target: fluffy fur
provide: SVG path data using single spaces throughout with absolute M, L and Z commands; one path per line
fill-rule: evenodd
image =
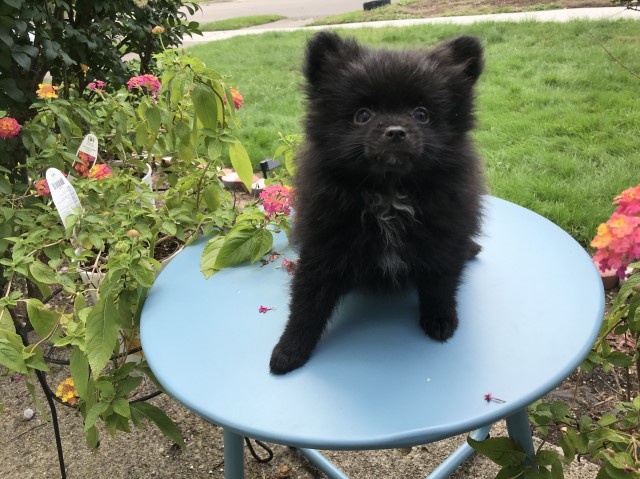
M 299 156 L 295 181 L 295 212 L 293 236 L 300 256 L 293 280 L 289 320 L 269 362 L 273 374 L 284 374 L 303 365 L 313 352 L 340 297 L 356 287 L 378 292 L 396 291 L 409 287 L 417 288 L 420 304 L 420 325 L 429 337 L 443 342 L 453 334 L 458 324 L 455 297 L 465 263 L 480 250 L 472 238 L 479 233 L 484 182 L 481 167 L 468 134 L 473 126 L 473 87 L 483 68 L 482 47 L 477 38 L 461 36 L 429 50 L 409 51 L 373 50 L 332 33 L 321 32 L 312 37 L 307 46 L 304 68 L 308 106 L 305 127 L 305 144 Z

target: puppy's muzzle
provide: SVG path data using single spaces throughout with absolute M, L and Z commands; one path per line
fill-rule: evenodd
M 403 127 L 399 126 L 390 126 L 386 128 L 384 134 L 384 138 L 388 141 L 392 143 L 399 143 L 405 140 L 407 135 L 406 131 Z

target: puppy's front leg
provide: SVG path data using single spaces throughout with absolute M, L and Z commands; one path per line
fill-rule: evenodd
M 298 263 L 293 280 L 289 319 L 280 340 L 273 350 L 270 362 L 270 369 L 273 374 L 284 374 L 298 368 L 307 362 L 321 336 L 332 313 L 340 297 L 346 290 L 342 277 L 331 277 L 318 269 L 306 267 L 302 260 Z
M 456 296 L 461 274 L 461 270 L 450 271 L 446 274 L 436 276 L 424 275 L 416 280 L 419 297 L 420 319 L 420 325 L 427 335 L 436 340 L 444 342 L 452 336 L 457 328 L 458 324 Z

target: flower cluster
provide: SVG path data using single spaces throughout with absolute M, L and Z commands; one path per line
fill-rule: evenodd
M 91 90 L 94 91 L 99 90 L 103 90 L 105 86 L 106 85 L 104 81 L 100 80 L 95 80 L 94 82 L 90 82 L 87 87 Z
M 66 403 L 70 405 L 77 405 L 78 395 L 73 379 L 70 377 L 61 382 L 58 386 L 56 392 L 56 396 Z
M 54 86 L 50 84 L 38 84 L 39 88 L 36 93 L 40 99 L 46 99 L 59 98 L 56 92 L 59 88 L 58 86 Z
M 618 206 L 607 222 L 600 225 L 590 245 L 598 249 L 593 259 L 602 271 L 613 269 L 620 278 L 624 278 L 627 266 L 636 259 L 640 258 L 640 185 L 627 189 L 615 198 L 613 203 Z
M 5 117 L 0 119 L 0 138 L 6 139 L 14 137 L 18 135 L 20 131 L 21 127 L 19 123 L 14 118 L 10 117 Z
M 239 110 L 243 104 L 243 98 L 238 89 L 230 89 L 230 93 L 231 93 L 233 100 L 235 110 Z
M 78 152 L 78 156 L 79 160 L 74 163 L 73 167 L 79 175 L 84 177 L 89 176 L 89 169 L 91 168 L 91 164 L 95 159 L 90 155 L 86 153 L 82 152 Z
M 289 216 L 291 212 L 290 208 L 291 192 L 290 187 L 275 185 L 271 185 L 264 188 L 264 190 L 260 193 L 260 197 L 263 201 L 263 205 L 266 219 L 269 220 L 280 215 Z
M 160 82 L 158 78 L 152 75 L 148 74 L 137 76 L 130 78 L 126 85 L 129 90 L 136 88 L 142 89 L 143 88 L 147 89 L 150 93 L 155 94 L 159 91 L 161 86 Z
M 50 190 L 49 185 L 46 179 L 42 179 L 40 180 L 34 184 L 34 186 L 36 190 L 36 195 L 42 197 L 43 197 L 50 194 Z
M 91 167 L 89 171 L 87 177 L 95 179 L 102 179 L 108 177 L 112 175 L 110 168 L 105 164 L 96 164 Z

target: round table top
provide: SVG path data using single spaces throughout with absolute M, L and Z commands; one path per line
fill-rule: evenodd
M 356 292 L 345 297 L 338 307 L 331 324 L 306 366 L 278 377 L 269 373 L 269 357 L 287 321 L 290 277 L 279 259 L 267 265 L 255 264 L 226 269 L 205 280 L 199 269 L 204 240 L 187 247 L 160 273 L 146 301 L 141 318 L 141 339 L 148 364 L 168 393 L 203 418 L 239 434 L 276 443 L 320 449 L 370 449 L 408 446 L 431 442 L 495 422 L 519 410 L 546 394 L 571 374 L 588 353 L 598 334 L 604 310 L 604 296 L 600 276 L 586 251 L 558 226 L 529 210 L 497 198 L 487 197 L 480 255 L 468 263 L 458 295 L 459 326 L 454 336 L 443 344 L 426 337 L 418 323 L 418 299 L 414 290 L 389 299 Z M 274 249 L 289 259 L 296 258 L 282 234 L 276 234 Z M 502 399 L 504 403 L 484 401 L 487 393 Z M 273 309 L 261 314 L 260 305 Z

